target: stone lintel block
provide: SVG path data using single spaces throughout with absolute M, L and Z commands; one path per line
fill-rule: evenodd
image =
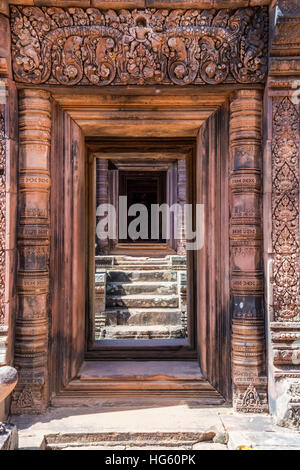
M 33 6 L 35 2 L 33 1 L 35 0 L 9 0 L 9 4 L 20 5 L 29 6 Z
M 146 6 L 146 0 L 91 0 L 91 6 L 93 7 L 105 9 L 109 9 L 136 8 L 145 8 Z
M 49 6 L 62 7 L 76 7 L 87 8 L 91 6 L 91 1 L 89 0 L 34 0 L 34 5 L 37 6 L 44 6 L 51 7 Z
M 11 77 L 12 73 L 11 72 L 11 66 L 10 53 L 11 55 L 10 28 L 9 19 L 1 13 L 1 8 L 0 9 L 0 78 L 7 77 Z M 0 2 L 0 8 L 1 4 Z
M 191 0 L 187 1 L 181 0 L 146 0 L 146 7 L 169 8 L 183 8 L 187 9 L 192 8 L 201 8 L 199 9 L 214 8 L 218 9 L 225 8 L 231 8 L 231 9 L 243 7 L 254 6 L 262 6 L 270 4 L 270 0 Z
M 214 8 L 218 9 L 225 8 L 232 8 L 249 7 L 249 0 L 192 0 L 188 1 L 180 0 L 145 0 L 146 6 L 156 8 L 182 8 L 187 9 L 192 8 L 207 9 Z M 264 5 L 269 3 L 268 0 L 252 0 L 253 5 Z
M 300 57 L 271 57 L 270 59 L 269 74 L 275 76 L 279 76 L 281 75 L 285 77 L 289 76 L 293 77 L 296 75 L 300 75 Z
M 295 15 L 300 16 L 300 0 L 278 0 L 277 4 L 280 9 L 281 13 L 283 13 L 285 17 L 286 16 Z
M 8 0 L 0 0 L 0 14 L 3 15 L 9 16 L 9 7 Z M 0 41 L 0 46 L 1 44 L 1 39 Z M 1 27 L 0 29 L 1 31 Z
M 5 424 L 6 430 L 7 431 L 2 434 L 0 434 L 0 451 L 3 450 L 17 450 L 18 448 L 18 434 L 16 426 L 15 426 L 11 424 Z
M 270 4 L 270 0 L 191 0 L 187 1 L 183 0 L 10 0 L 0 0 L 0 13 L 7 15 L 9 15 L 8 3 L 13 5 L 46 6 L 69 7 L 80 7 L 84 8 L 93 7 L 105 9 L 140 8 L 150 7 L 155 8 L 166 8 L 170 9 L 175 8 L 182 8 L 186 9 L 193 8 L 207 9 L 212 8 L 236 8 L 252 6 L 261 6 Z

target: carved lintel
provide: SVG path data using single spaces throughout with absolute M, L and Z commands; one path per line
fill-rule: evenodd
M 12 5 L 11 13 L 12 47 L 13 65 L 15 80 L 23 83 L 38 84 L 45 83 L 69 86 L 74 85 L 143 85 L 152 84 L 185 86 L 193 83 L 199 85 L 229 83 L 260 83 L 265 80 L 267 69 L 268 16 L 266 7 L 241 8 L 231 11 L 227 9 L 221 10 L 170 10 L 166 9 L 102 10 L 95 8 L 16 7 Z

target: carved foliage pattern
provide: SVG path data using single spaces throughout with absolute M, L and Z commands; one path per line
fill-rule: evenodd
M 5 281 L 5 234 L 6 224 L 5 220 L 6 212 L 5 176 L 6 160 L 6 143 L 5 126 L 5 122 L 3 113 L 0 113 L 0 324 L 4 324 L 4 318 L 5 314 L 4 307 Z
M 16 81 L 35 84 L 48 83 L 67 85 L 89 85 L 164 84 L 187 85 L 192 83 L 199 84 L 217 84 L 225 82 L 254 83 L 263 81 L 267 71 L 267 10 L 261 7 L 233 10 L 200 10 L 196 9 L 184 10 L 150 9 L 136 10 L 114 10 L 102 11 L 96 8 L 18 7 L 12 6 L 11 10 L 12 52 L 14 72 Z
M 300 319 L 299 311 L 300 301 L 300 264 L 299 260 L 300 250 L 299 227 L 299 116 L 295 107 L 289 98 L 274 98 L 273 103 L 272 179 L 272 239 L 274 254 L 274 320 L 279 321 L 296 321 Z

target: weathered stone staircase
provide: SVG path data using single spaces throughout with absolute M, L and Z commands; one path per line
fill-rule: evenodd
M 182 264 L 178 266 L 172 266 L 172 260 L 163 259 L 159 263 L 157 258 L 144 260 L 130 257 L 124 265 L 121 259 L 112 267 L 106 270 L 106 294 L 105 311 L 100 314 L 96 315 L 96 339 L 156 339 L 181 338 L 186 336 L 186 325 L 185 310 L 183 306 L 180 281 L 184 272 Z

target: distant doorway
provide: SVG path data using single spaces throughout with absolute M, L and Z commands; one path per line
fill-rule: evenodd
M 147 227 L 144 227 L 141 234 L 141 238 L 132 238 L 130 229 L 129 231 L 128 229 L 137 215 L 128 215 L 127 222 L 127 235 L 124 239 L 119 236 L 119 242 L 124 243 L 143 243 L 147 242 L 158 243 L 164 243 L 167 241 L 162 238 L 162 227 L 159 223 L 158 232 L 158 237 L 155 236 L 155 231 L 151 224 L 151 207 L 155 205 L 160 205 L 166 203 L 166 194 L 167 172 L 152 171 L 145 171 L 141 172 L 131 171 L 126 172 L 120 172 L 119 177 L 119 195 L 127 197 L 127 213 L 130 213 L 130 208 L 135 208 L 137 213 L 144 208 L 147 212 L 147 218 L 148 222 Z

